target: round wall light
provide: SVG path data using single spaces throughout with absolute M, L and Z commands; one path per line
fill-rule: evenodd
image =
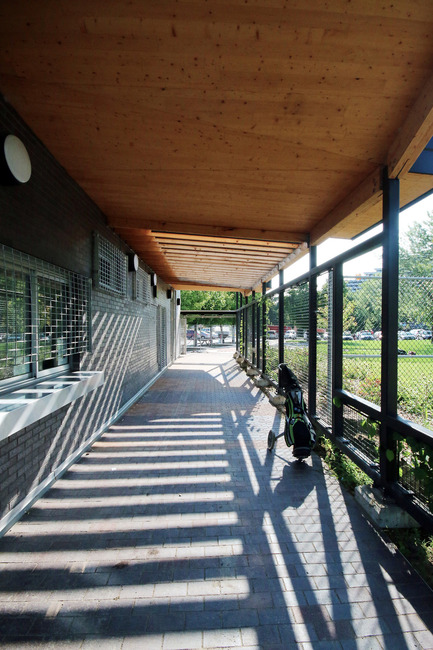
M 139 266 L 139 259 L 137 254 L 132 253 L 128 255 L 128 270 L 131 272 L 135 272 L 138 270 Z
M 0 162 L 1 164 L 1 173 L 2 181 L 7 184 L 23 184 L 29 181 L 32 171 L 30 158 L 24 143 L 15 135 L 10 134 L 2 137 L 1 156 Z

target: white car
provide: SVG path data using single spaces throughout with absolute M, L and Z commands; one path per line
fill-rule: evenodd
M 296 331 L 294 330 L 289 330 L 285 332 L 284 337 L 284 338 L 289 339 L 296 339 L 297 337 Z

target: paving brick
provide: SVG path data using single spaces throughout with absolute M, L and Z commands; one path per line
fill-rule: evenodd
M 432 649 L 433 594 L 399 556 L 395 556 L 361 516 L 354 501 L 323 468 L 322 461 L 314 455 L 299 467 L 282 439 L 271 455 L 266 449 L 266 431 L 275 426 L 275 411 L 259 391 L 253 390 L 226 351 L 208 350 L 183 356 L 152 387 L 50 491 L 0 541 L 0 646 L 9 650 L 21 643 L 33 648 L 65 647 L 134 650 L 187 650 L 236 647 L 252 650 L 378 650 L 383 647 Z

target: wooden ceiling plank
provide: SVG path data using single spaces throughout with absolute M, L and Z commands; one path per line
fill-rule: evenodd
M 115 218 L 109 218 L 109 224 L 113 229 L 122 228 L 144 228 L 159 232 L 167 232 L 198 235 L 211 235 L 228 238 L 229 241 L 234 238 L 242 238 L 250 240 L 262 240 L 274 242 L 301 243 L 307 241 L 308 237 L 306 232 L 292 232 L 276 231 L 268 229 L 229 227 L 213 225 L 191 224 L 180 222 L 171 222 L 150 220 L 145 218 L 140 218 L 122 217 L 120 220 Z
M 268 242 L 256 242 L 253 240 L 244 240 L 244 243 L 238 243 L 233 239 L 230 243 L 214 238 L 204 239 L 197 237 L 188 236 L 184 239 L 180 239 L 174 235 L 169 238 L 157 235 L 154 235 L 161 246 L 166 247 L 174 246 L 185 247 L 192 246 L 207 249 L 215 248 L 221 250 L 237 250 L 241 249 L 245 250 L 256 251 L 260 253 L 274 253 L 278 254 L 286 251 L 294 247 L 294 245 L 288 244 L 283 245 L 271 244 Z
M 234 259 L 238 258 L 243 260 L 247 259 L 265 262 L 273 259 L 277 260 L 292 253 L 296 249 L 291 249 L 279 254 L 270 254 L 272 253 L 261 254 L 255 251 L 231 250 L 205 249 L 199 248 L 201 247 L 179 248 L 174 246 L 169 248 L 161 247 L 166 257 L 194 256 L 195 258 L 212 259 Z
M 291 243 L 286 244 L 284 243 L 265 240 L 259 240 L 236 238 L 219 237 L 215 236 L 194 235 L 178 233 L 161 233 L 157 231 L 151 231 L 158 241 L 168 241 L 177 240 L 175 241 L 197 242 L 205 244 L 216 244 L 224 246 L 239 246 L 256 248 L 266 250 L 270 249 L 281 250 L 285 250 Z M 136 233 L 140 231 L 135 230 L 131 232 Z

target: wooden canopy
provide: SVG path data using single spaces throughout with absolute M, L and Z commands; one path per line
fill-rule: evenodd
M 388 165 L 390 177 L 400 177 L 403 206 L 433 187 L 433 176 L 409 172 L 433 134 L 433 14 L 431 0 L 393 0 L 392 4 L 369 0 L 127 0 L 16 0 L 0 4 L 0 90 L 66 169 L 103 210 L 110 225 L 159 276 L 175 288 L 231 288 L 247 292 L 295 259 L 296 253 L 329 237 L 352 237 L 381 219 L 381 172 Z

